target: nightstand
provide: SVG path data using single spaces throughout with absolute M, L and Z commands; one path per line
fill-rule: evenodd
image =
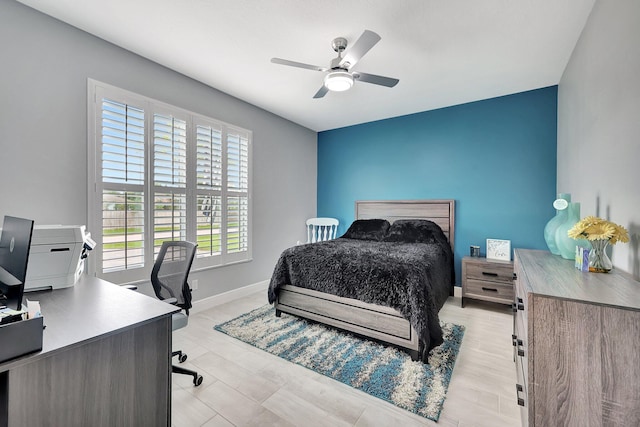
M 514 289 L 513 285 L 514 269 L 513 261 L 490 261 L 483 257 L 467 257 L 462 258 L 462 307 L 464 307 L 466 298 L 494 302 L 508 305 L 512 305 L 514 298 Z

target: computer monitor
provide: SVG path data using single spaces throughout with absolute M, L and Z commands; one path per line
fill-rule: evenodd
M 14 308 L 19 311 L 22 307 L 22 299 L 29 255 L 34 221 L 26 219 L 9 216 L 5 216 L 3 222 L 2 230 L 0 238 L 0 306 L 5 305 L 10 308 Z

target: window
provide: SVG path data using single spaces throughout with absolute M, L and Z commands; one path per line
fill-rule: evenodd
M 90 258 L 90 268 L 97 276 L 119 283 L 148 279 L 156 255 L 164 240 L 186 240 L 198 242 L 195 269 L 251 260 L 251 194 L 250 190 L 251 132 L 240 128 L 101 83 L 89 80 L 89 173 L 90 178 L 89 201 L 89 230 L 98 244 Z

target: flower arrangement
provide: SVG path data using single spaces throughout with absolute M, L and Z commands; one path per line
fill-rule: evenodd
M 615 244 L 619 241 L 625 243 L 629 241 L 628 231 L 624 227 L 609 221 L 593 216 L 587 216 L 574 225 L 568 232 L 568 236 L 574 239 L 582 239 L 584 238 L 590 241 L 601 240 L 606 240 L 611 244 Z

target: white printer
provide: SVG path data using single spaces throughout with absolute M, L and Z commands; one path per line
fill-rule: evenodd
M 90 233 L 86 232 L 85 226 L 69 225 L 41 225 L 33 227 L 33 231 L 24 289 L 25 292 L 46 289 L 58 289 L 73 286 L 77 281 L 84 270 L 84 260 L 87 256 L 87 252 L 95 248 L 95 242 L 90 238 Z

